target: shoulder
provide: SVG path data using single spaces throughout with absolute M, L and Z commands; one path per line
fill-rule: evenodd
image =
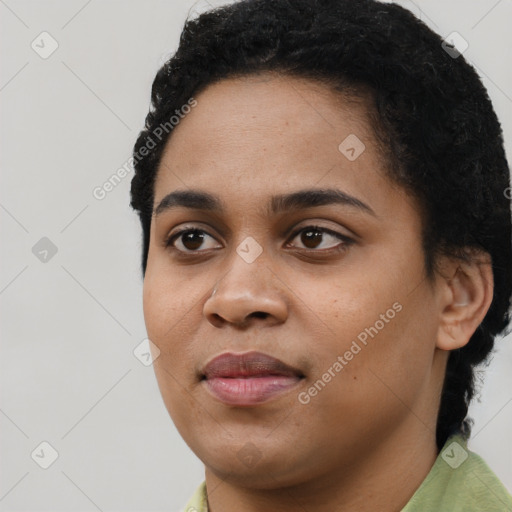
M 446 512 L 512 512 L 512 497 L 503 484 L 482 458 L 467 448 L 467 440 L 460 435 L 456 435 L 448 439 L 438 456 L 431 470 L 402 512 Z

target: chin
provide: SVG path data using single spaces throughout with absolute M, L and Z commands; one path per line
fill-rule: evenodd
M 311 478 L 311 466 L 305 462 L 298 463 L 296 450 L 292 455 L 289 448 L 284 448 L 285 444 L 271 446 L 267 438 L 267 446 L 260 449 L 252 441 L 237 442 L 235 449 L 232 438 L 224 444 L 208 447 L 202 446 L 198 449 L 191 448 L 204 464 L 207 471 L 211 472 L 216 475 L 219 479 L 226 480 L 240 486 L 255 489 L 273 489 L 298 485 Z M 306 461 L 309 457 L 302 457 Z

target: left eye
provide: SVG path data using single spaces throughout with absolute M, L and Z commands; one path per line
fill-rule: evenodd
M 318 245 L 323 242 L 326 235 L 332 239 L 339 240 L 342 242 L 323 249 L 331 249 L 338 248 L 341 250 L 346 248 L 352 241 L 350 238 L 335 231 L 317 226 L 308 226 L 297 231 L 291 236 L 296 239 L 299 234 L 301 241 L 308 249 L 314 249 L 318 248 Z

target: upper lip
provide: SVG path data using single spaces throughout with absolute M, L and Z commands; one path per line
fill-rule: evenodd
M 255 351 L 238 354 L 230 352 L 226 352 L 212 359 L 204 368 L 202 372 L 203 379 L 224 378 L 241 378 L 276 375 L 277 376 L 303 377 L 304 376 L 300 370 L 286 364 L 282 361 L 267 354 Z

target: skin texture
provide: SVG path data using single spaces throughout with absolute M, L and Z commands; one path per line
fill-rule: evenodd
M 171 209 L 153 217 L 147 269 L 144 282 L 144 313 L 149 339 L 161 350 L 154 366 L 164 403 L 184 440 L 205 465 L 209 505 L 212 512 L 283 510 L 401 510 L 424 479 L 436 459 L 435 427 L 448 351 L 464 345 L 484 317 L 492 297 L 492 273 L 488 260 L 476 265 L 440 259 L 441 273 L 431 282 L 425 276 L 421 236 L 422 220 L 416 202 L 401 188 L 385 177 L 382 159 L 369 126 L 364 101 L 349 100 L 312 81 L 268 74 L 221 81 L 208 87 L 196 97 L 198 104 L 176 127 L 164 151 L 155 186 L 155 208 L 169 192 L 197 188 L 218 196 L 227 209 L 221 214 L 183 208 Z M 230 407 L 212 397 L 200 379 L 200 371 L 209 360 L 226 351 L 239 353 L 258 350 L 300 369 L 305 377 L 294 388 L 256 407 Z M 270 216 L 265 211 L 271 196 L 308 188 L 338 188 L 370 206 L 375 215 L 347 205 L 331 204 Z M 354 357 L 305 405 L 298 400 L 351 346 L 361 332 L 373 325 L 397 302 L 402 307 Z M 189 227 L 205 231 L 204 242 L 185 243 L 183 237 L 174 240 L 174 249 L 164 247 L 167 236 Z M 367 148 L 352 162 L 337 148 L 349 134 L 355 134 Z M 264 251 L 249 264 L 235 250 L 249 237 L 254 238 Z M 350 237 L 349 245 L 325 232 L 312 241 L 296 230 L 315 225 Z

